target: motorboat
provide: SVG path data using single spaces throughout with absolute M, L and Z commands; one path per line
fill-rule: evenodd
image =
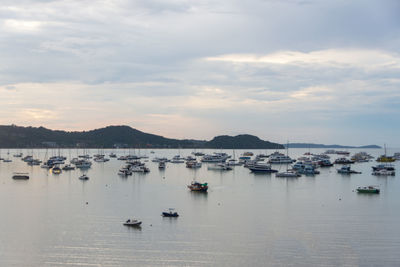
M 165 217 L 179 217 L 179 215 L 176 211 L 175 212 L 173 208 L 170 208 L 168 211 L 164 212 L 162 212 L 162 216 Z
M 89 180 L 89 177 L 86 175 L 84 174 L 80 176 L 79 179 L 82 180 Z
M 201 183 L 194 181 L 189 185 L 188 184 L 188 188 L 192 191 L 201 192 L 207 192 L 208 188 L 208 183 Z
M 15 179 L 20 179 L 25 180 L 29 179 L 29 174 L 27 173 L 14 172 L 12 178 Z
M 247 167 L 252 171 L 250 172 L 259 173 L 274 173 L 279 171 L 274 169 L 273 168 L 272 170 L 271 165 L 268 164 L 256 163 L 254 165 Z
M 135 219 L 129 219 L 123 223 L 123 225 L 128 226 L 135 226 L 137 227 L 140 226 L 142 223 L 143 222 Z
M 114 153 L 110 153 L 109 156 L 111 158 L 115 158 L 118 156 Z
M 357 187 L 357 189 L 356 189 L 358 193 L 368 193 L 379 194 L 380 192 L 380 191 L 379 187 L 375 186 L 364 186 L 362 187 Z
M 340 174 L 361 174 L 361 172 L 359 172 L 352 170 L 351 169 L 350 165 L 344 165 L 339 169 L 337 169 L 337 172 Z
M 253 152 L 245 152 L 244 151 L 243 156 L 253 156 L 254 155 Z

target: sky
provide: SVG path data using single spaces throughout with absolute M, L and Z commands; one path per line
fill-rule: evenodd
M 293 0 L 196 0 L 59 0 L 1 0 L 0 11 L 0 125 L 43 126 L 47 128 L 74 131 L 95 129 L 110 125 L 128 125 L 139 130 L 172 138 L 191 138 L 208 140 L 218 135 L 252 134 L 273 142 L 302 142 L 349 145 L 385 144 L 389 147 L 400 146 L 400 0 L 337 0 L 333 1 Z

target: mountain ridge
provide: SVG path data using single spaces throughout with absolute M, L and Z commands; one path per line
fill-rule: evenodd
M 87 131 L 73 131 L 51 130 L 44 127 L 25 127 L 13 125 L 9 126 L 5 125 L 0 125 L 0 148 L 16 148 L 61 147 L 65 148 L 70 147 L 99 148 L 125 147 L 148 148 L 204 148 L 227 149 L 238 148 L 249 149 L 253 148 L 268 149 L 283 149 L 284 147 L 280 144 L 262 140 L 258 137 L 246 134 L 234 136 L 215 136 L 211 141 L 188 139 L 179 140 L 143 132 L 126 125 L 114 125 Z

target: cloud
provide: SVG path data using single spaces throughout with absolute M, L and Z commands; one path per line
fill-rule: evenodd
M 0 66 L 0 124 L 42 125 L 59 129 L 75 130 L 96 128 L 109 124 L 128 124 L 140 129 L 172 137 L 192 137 L 206 139 L 218 134 L 251 133 L 280 142 L 297 139 L 330 143 L 347 142 L 343 131 L 352 136 L 360 135 L 361 129 L 370 135 L 355 141 L 362 143 L 377 137 L 397 142 L 393 134 L 393 125 L 398 125 L 399 105 L 400 20 L 398 15 L 399 1 L 340 1 L 263 1 L 259 0 L 239 1 L 137 0 L 87 1 L 38 1 L 28 0 L 18 1 L 4 0 L 0 8 L 0 55 L 2 59 Z M 386 125 L 377 121 L 379 116 L 392 119 L 394 123 Z M 380 130 L 364 122 L 373 117 Z M 317 135 L 320 140 L 309 140 Z
M 245 54 L 240 54 L 224 55 L 215 57 L 205 58 L 209 61 L 218 61 L 234 63 L 253 64 L 289 65 L 300 66 L 306 65 L 318 67 L 351 68 L 364 68 L 368 70 L 373 69 L 389 68 L 400 69 L 400 56 L 394 53 L 390 53 L 385 51 L 360 49 L 329 49 L 327 50 L 312 51 L 307 53 L 296 51 L 281 51 L 265 55 Z

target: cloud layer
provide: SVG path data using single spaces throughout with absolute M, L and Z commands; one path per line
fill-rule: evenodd
M 0 53 L 2 60 L 0 64 L 0 124 L 41 125 L 57 129 L 79 130 L 100 127 L 110 124 L 127 124 L 138 129 L 171 137 L 208 139 L 215 135 L 249 133 L 277 142 L 287 141 L 352 144 L 387 143 L 393 146 L 400 146 L 396 136 L 399 130 L 400 100 L 400 46 L 398 1 L 256 1 L 123 1 L 33 1 L 5 1 L 0 8 Z

